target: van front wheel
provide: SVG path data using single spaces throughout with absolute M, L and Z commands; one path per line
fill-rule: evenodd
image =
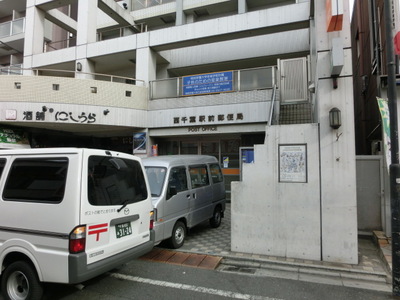
M 220 226 L 222 219 L 222 212 L 220 207 L 218 205 L 214 210 L 213 215 L 210 219 L 209 221 L 212 228 L 216 228 Z
M 186 237 L 186 227 L 184 223 L 180 221 L 178 221 L 174 226 L 170 240 L 170 244 L 172 248 L 176 249 L 182 247 L 184 243 L 184 241 Z
M 7 267 L 2 275 L 1 282 L 1 291 L 6 299 L 41 299 L 43 294 L 43 288 L 39 280 L 36 272 L 32 266 L 28 263 L 24 261 L 16 261 Z

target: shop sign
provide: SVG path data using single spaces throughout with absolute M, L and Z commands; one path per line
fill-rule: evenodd
M 24 135 L 22 131 L 15 130 L 11 129 L 5 129 L 0 128 L 0 148 L 1 148 L 13 145 L 25 145 L 29 146 L 29 142 L 27 138 Z
M 234 121 L 242 121 L 244 117 L 243 118 L 243 113 L 229 113 L 230 114 L 207 115 L 191 116 L 173 117 L 173 124 L 175 125 L 179 124 L 182 125 L 198 123 L 211 123 L 229 121 L 227 122 Z
M 79 115 L 75 113 L 66 111 L 59 111 L 55 112 L 52 108 L 48 109 L 44 106 L 41 111 L 23 111 L 23 121 L 33 121 L 31 120 L 39 121 L 44 121 L 48 118 L 50 113 L 53 117 L 53 121 L 58 122 L 67 122 L 82 123 L 91 124 L 96 122 L 96 114 L 94 113 L 81 112 Z
M 218 93 L 225 92 L 229 92 L 233 91 L 233 74 L 232 70 L 227 72 L 223 72 L 203 74 L 183 77 L 183 90 L 182 92 L 183 96 L 187 96 L 205 94 Z
M 194 126 L 188 127 L 188 132 L 214 132 L 218 131 L 218 130 L 217 126 L 211 125 L 207 126 Z

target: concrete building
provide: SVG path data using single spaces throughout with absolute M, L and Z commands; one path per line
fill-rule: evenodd
M 0 4 L 0 60 L 2 76 L 0 82 L 0 125 L 3 129 L 3 146 L 17 146 L 19 140 L 32 147 L 57 146 L 81 146 L 113 149 L 144 156 L 155 154 L 210 154 L 218 158 L 226 176 L 227 190 L 232 202 L 232 250 L 245 252 L 351 263 L 357 263 L 357 223 L 353 99 L 348 0 L 335 1 L 295 0 L 212 0 L 141 1 L 83 0 L 29 0 L 20 7 L 13 0 L 2 0 Z M 342 114 L 339 125 L 329 123 L 330 112 Z
M 358 195 L 358 225 L 359 231 L 367 232 L 373 230 L 383 230 L 387 236 L 391 236 L 391 211 L 390 202 L 389 171 L 390 157 L 386 156 L 390 152 L 387 146 L 388 142 L 385 135 L 385 119 L 381 117 L 380 107 L 376 98 L 387 99 L 388 78 L 387 63 L 387 42 L 394 43 L 395 54 L 399 56 L 400 6 L 398 0 L 391 1 L 392 22 L 389 22 L 393 33 L 394 41 L 387 41 L 386 34 L 386 18 L 384 14 L 386 1 L 378 0 L 361 1 L 356 0 L 354 8 L 351 25 L 352 50 L 354 77 L 353 76 L 354 95 L 355 127 L 357 164 Z M 396 66 L 396 74 L 399 74 L 399 66 L 397 57 Z M 397 84 L 397 97 L 400 91 Z

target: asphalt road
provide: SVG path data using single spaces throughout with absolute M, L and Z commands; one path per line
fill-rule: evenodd
M 142 300 L 151 299 L 175 300 L 180 299 L 244 299 L 267 300 L 295 300 L 299 299 L 316 300 L 339 300 L 343 299 L 364 300 L 397 299 L 392 297 L 390 293 L 381 293 L 373 291 L 294 280 L 253 275 L 221 272 L 217 270 L 209 270 L 141 260 L 136 260 L 120 268 L 84 283 L 85 287 L 47 284 L 44 299 L 63 299 L 67 300 L 71 299 L 97 300 L 138 299 Z

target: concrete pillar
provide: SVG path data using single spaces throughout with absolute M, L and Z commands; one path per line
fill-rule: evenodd
M 97 12 L 97 1 L 89 0 L 78 0 L 78 16 L 77 20 L 78 24 L 77 29 L 78 27 L 77 38 L 77 46 L 82 45 L 89 43 L 96 42 Z
M 75 77 L 75 78 L 86 79 L 94 79 L 94 74 L 92 73 L 96 73 L 95 66 L 94 62 L 91 61 L 85 58 L 83 59 L 77 59 L 76 61 L 75 72 L 76 70 Z
M 43 53 L 44 45 L 44 32 L 45 12 L 39 9 L 35 5 L 31 5 L 26 8 L 25 24 L 26 28 L 31 28 L 25 31 L 24 50 L 24 69 L 33 67 L 32 55 Z M 30 70 L 24 70 L 24 75 L 32 75 L 33 72 Z
M 176 26 L 182 25 L 186 23 L 186 18 L 185 14 L 183 10 L 183 0 L 176 0 Z
M 238 0 L 238 14 L 247 13 L 248 11 L 247 0 Z
M 97 25 L 97 1 L 89 0 L 78 0 L 78 16 L 77 20 L 78 24 L 76 54 L 76 62 L 75 71 L 78 71 L 75 75 L 76 78 L 89 79 L 93 79 L 94 75 L 89 73 L 96 73 L 95 64 L 87 59 L 86 55 L 87 51 L 87 44 L 89 43 L 96 42 L 97 38 L 97 33 L 96 29 Z
M 156 70 L 157 66 L 156 61 L 156 53 L 149 47 L 143 47 L 145 48 L 141 48 L 137 49 L 136 56 L 136 79 L 144 81 L 146 86 L 148 86 L 150 81 L 155 80 L 156 78 Z

